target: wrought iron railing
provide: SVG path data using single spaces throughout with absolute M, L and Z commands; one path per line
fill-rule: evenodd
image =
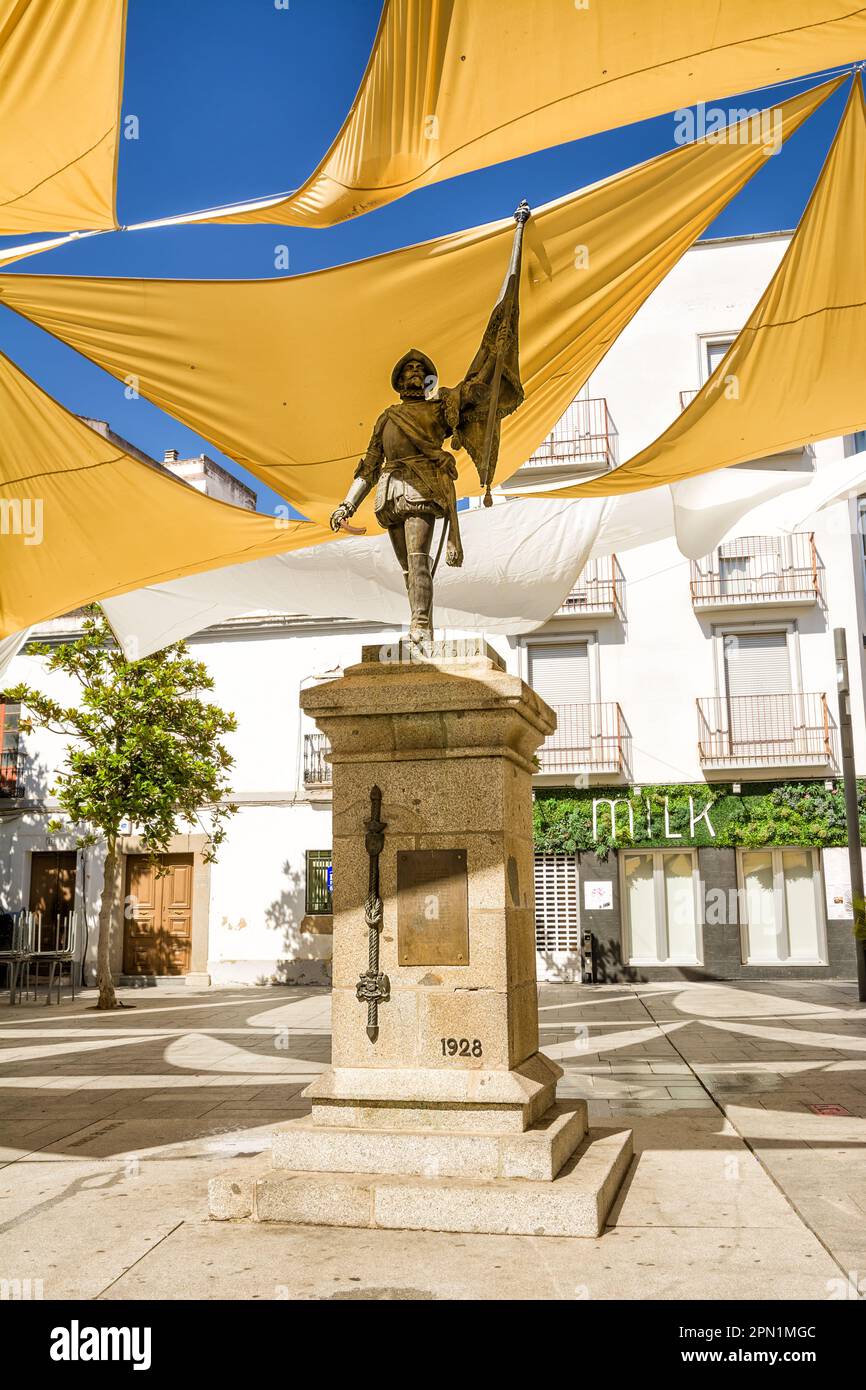
M 691 563 L 691 596 L 694 607 L 740 606 L 765 602 L 823 602 L 824 565 L 815 547 L 814 533 L 798 532 L 783 536 L 748 536 L 726 542 L 710 555 Z
M 544 743 L 539 752 L 539 771 L 543 773 L 559 772 L 573 774 L 599 772 L 611 774 L 628 771 L 630 764 L 630 747 L 631 737 L 618 702 L 578 703 L 552 706 L 557 718 L 557 729 Z
M 619 460 L 618 435 L 605 398 L 578 399 L 571 403 L 548 436 L 524 464 L 525 468 L 568 466 L 596 470 L 616 467 Z
M 824 693 L 767 693 L 758 695 L 723 696 L 698 698 L 699 754 L 702 764 L 732 767 L 814 765 L 836 765 L 836 731 Z
M 305 786 L 331 786 L 332 776 L 329 759 L 330 753 L 330 743 L 324 734 L 317 732 L 304 735 L 303 746 L 303 780 Z
M 610 555 L 589 561 L 581 573 L 575 586 L 557 612 L 561 615 L 579 616 L 583 614 L 603 614 L 608 613 L 625 619 L 625 579 L 616 556 Z
M 0 752 L 0 797 L 19 797 L 22 793 L 22 776 L 21 757 L 20 753 L 8 750 Z

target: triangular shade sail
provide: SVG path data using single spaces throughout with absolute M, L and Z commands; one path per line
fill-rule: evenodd
M 0 275 L 0 301 L 31 319 L 121 379 L 133 379 L 141 394 L 168 411 L 279 491 L 306 515 L 323 522 L 343 495 L 379 413 L 392 399 L 389 380 L 393 363 L 413 344 L 431 354 L 444 385 L 456 385 L 476 351 L 509 258 L 514 223 L 509 219 L 347 266 L 288 279 L 247 282 L 175 281 Z M 527 402 L 503 424 L 499 477 L 506 478 L 538 447 L 622 329 L 665 274 L 765 160 L 766 148 L 748 139 L 749 124 L 730 128 L 727 139 L 686 145 L 539 210 L 527 225 L 521 291 L 521 368 Z M 790 135 L 839 83 L 833 81 L 777 107 L 782 136 Z M 458 494 L 478 490 L 475 469 L 461 454 Z
M 114 228 L 115 224 L 115 196 L 126 11 L 126 0 L 0 0 L 0 234 Z
M 683 479 L 712 470 L 790 450 L 821 439 L 854 432 L 866 426 L 866 115 L 861 82 L 857 78 L 820 177 L 795 234 L 767 290 L 719 366 L 685 411 L 653 443 L 607 475 L 544 495 L 580 497 L 617 495 Z
M 291 520 L 279 526 L 274 518 L 256 515 L 205 497 L 187 485 L 126 454 L 68 412 L 0 354 L 0 620 L 0 637 L 125 589 L 317 543 L 332 534 L 312 524 Z
M 206 221 L 267 222 L 326 227 L 384 205 L 416 189 L 476 169 L 733 92 L 747 91 L 856 60 L 866 55 L 866 8 L 841 0 L 751 0 L 615 0 L 386 0 L 371 56 L 358 93 L 343 126 L 318 168 L 301 188 L 266 205 L 201 214 Z

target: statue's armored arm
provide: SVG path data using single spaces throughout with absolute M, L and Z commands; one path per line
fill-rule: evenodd
M 352 517 L 371 490 L 373 483 L 363 478 L 355 478 L 348 491 L 345 499 L 333 512 L 330 519 L 331 528 L 336 531 L 341 529 L 345 521 Z
M 348 519 L 353 515 L 372 489 L 378 479 L 384 457 L 381 434 L 385 416 L 383 415 L 377 422 L 365 455 L 359 462 L 352 482 L 344 500 L 331 515 L 330 522 L 331 528 L 336 531 L 340 530 Z

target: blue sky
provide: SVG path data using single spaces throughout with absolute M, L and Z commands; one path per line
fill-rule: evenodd
M 360 81 L 378 21 L 381 0 L 289 0 L 288 10 L 260 0 L 129 0 L 123 111 L 139 117 L 139 140 L 121 142 L 118 197 L 120 221 L 130 223 L 285 191 L 301 183 L 319 161 L 343 120 Z M 509 214 L 522 196 L 537 205 L 668 149 L 673 144 L 674 120 L 668 115 L 509 162 L 425 189 L 379 211 L 329 230 L 206 226 L 108 234 L 21 262 L 24 273 L 212 278 L 261 278 L 275 276 L 275 245 L 287 245 L 293 274 L 364 257 Z M 0 307 L 0 348 L 61 402 L 78 413 L 107 419 L 115 430 L 160 459 L 165 448 L 178 448 L 183 456 L 206 451 L 256 488 L 260 509 L 270 510 L 279 499 L 211 446 L 144 400 L 126 401 L 121 384 L 36 328 Z M 710 228 L 707 235 L 728 235 L 794 227 L 817 176 L 844 103 L 848 84 L 825 104 L 747 186 Z M 719 105 L 767 105 L 814 84 L 815 78 L 754 94 L 733 94 Z M 22 238 L 0 238 L 0 246 L 18 243 Z

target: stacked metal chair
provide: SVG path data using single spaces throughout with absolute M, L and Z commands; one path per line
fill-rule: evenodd
M 10 1006 L 21 1002 L 23 981 L 25 985 L 25 992 L 29 995 L 30 985 L 30 965 L 34 958 L 33 941 L 37 925 L 38 914 L 23 909 L 11 915 L 11 933 L 8 938 L 10 945 L 0 947 L 0 964 L 7 965 Z
M 61 992 L 64 967 L 68 967 L 70 985 L 73 1001 L 75 997 L 75 970 L 79 932 L 79 915 L 73 911 L 57 918 L 56 926 L 55 947 L 50 949 L 42 949 L 40 944 L 30 957 L 37 968 L 43 963 L 47 963 L 49 968 L 46 1006 L 51 1003 L 52 990 L 56 984 L 56 1003 L 61 1003 Z

